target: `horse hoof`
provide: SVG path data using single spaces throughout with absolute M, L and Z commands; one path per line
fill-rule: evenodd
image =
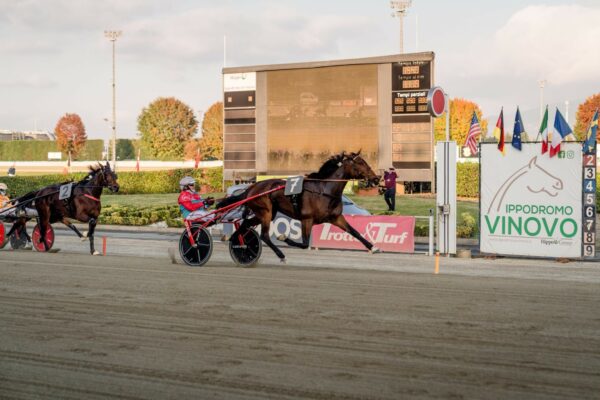
M 282 241 L 284 241 L 288 238 L 285 235 L 281 234 L 278 237 L 277 235 L 277 240 Z
M 89 231 L 84 231 L 82 234 L 82 238 L 88 238 Z
M 93 256 L 97 256 L 101 254 L 96 250 L 96 252 L 95 250 L 92 254 Z
M 382 253 L 382 252 L 379 248 L 374 246 L 374 247 L 371 248 L 371 250 L 369 250 L 370 254 Z
M 285 258 L 281 258 L 280 261 L 280 263 L 285 264 L 287 264 L 287 260 Z

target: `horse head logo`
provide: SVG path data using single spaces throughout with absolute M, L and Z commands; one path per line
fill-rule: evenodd
M 489 214 L 494 208 L 497 213 L 504 202 L 506 196 L 509 191 L 525 190 L 535 194 L 542 193 L 551 197 L 556 197 L 561 190 L 562 192 L 564 185 L 561 179 L 553 175 L 537 164 L 537 156 L 534 156 L 526 165 L 520 168 L 509 177 L 500 187 L 496 193 L 488 209 Z

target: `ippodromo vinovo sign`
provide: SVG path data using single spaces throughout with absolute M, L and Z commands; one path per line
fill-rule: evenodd
M 493 142 L 481 144 L 480 175 L 480 220 L 481 236 L 480 249 L 482 253 L 550 257 L 582 257 L 582 151 L 580 143 L 562 142 L 561 153 L 551 158 L 547 153 L 542 156 L 540 143 L 523 143 L 521 152 L 507 145 L 504 157 Z

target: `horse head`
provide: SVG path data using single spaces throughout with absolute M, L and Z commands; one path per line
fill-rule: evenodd
M 119 185 L 117 181 L 118 178 L 116 173 L 112 170 L 108 161 L 107 161 L 105 166 L 101 166 L 103 171 L 104 179 L 104 186 L 108 187 L 111 191 L 115 193 L 119 191 Z
M 117 176 L 111 168 L 109 163 L 107 162 L 105 166 L 99 163 L 96 167 L 90 166 L 90 173 L 86 179 L 94 184 L 94 186 L 106 187 L 113 192 L 118 192 L 119 188 L 119 185 L 117 181 Z
M 363 179 L 367 181 L 367 187 L 376 186 L 378 185 L 380 178 L 375 173 L 364 159 L 360 156 L 361 150 L 357 151 L 359 152 L 343 153 L 344 156 L 342 161 L 344 166 L 345 177 L 346 176 L 351 179 Z
M 563 184 L 562 180 L 556 177 L 538 165 L 537 164 L 537 155 L 530 160 L 528 165 L 527 182 L 527 188 L 530 192 L 535 193 L 545 192 L 547 194 L 552 197 L 556 197 L 563 188 Z

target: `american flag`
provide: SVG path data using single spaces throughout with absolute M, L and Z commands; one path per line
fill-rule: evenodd
M 471 154 L 475 155 L 478 153 L 478 149 L 477 144 L 479 136 L 481 132 L 480 124 L 478 120 L 475 112 L 473 112 L 473 115 L 470 128 L 467 137 L 466 142 L 466 146 L 468 146 L 471 152 Z

